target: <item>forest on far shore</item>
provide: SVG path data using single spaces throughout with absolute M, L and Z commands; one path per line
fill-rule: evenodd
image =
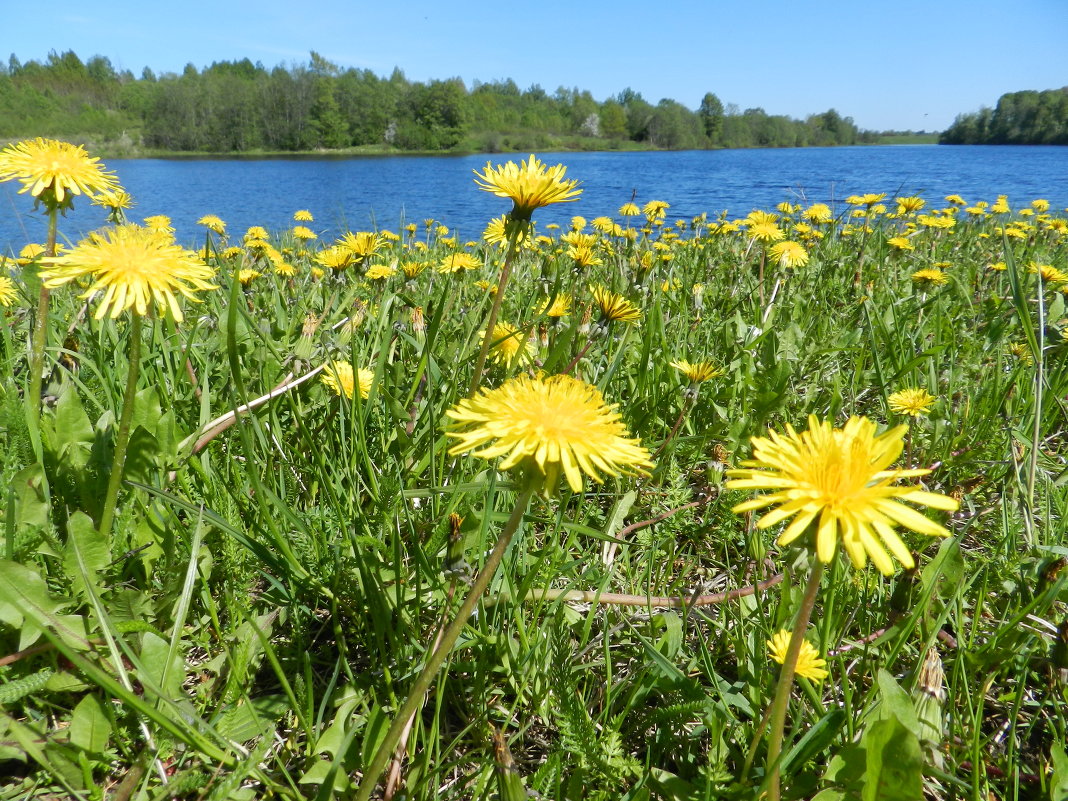
M 939 138 L 940 144 L 1031 144 L 1068 145 L 1068 86 L 1059 89 L 1039 91 L 1029 90 L 1003 94 L 993 109 L 985 107 L 976 112 L 958 115 L 954 122 Z
M 653 104 L 629 88 L 600 103 L 585 89 L 560 87 L 550 93 L 537 84 L 522 90 L 510 78 L 467 86 L 458 78 L 420 82 L 408 80 L 399 68 L 386 78 L 369 70 L 339 67 L 312 51 L 308 63 L 269 69 L 248 59 L 218 62 L 199 70 L 191 63 L 180 73 L 156 74 L 147 66 L 138 78 L 127 70 L 116 70 L 107 57 L 96 55 L 84 61 L 72 51 L 52 53 L 43 61 L 21 62 L 14 54 L 0 69 L 0 140 L 45 135 L 87 142 L 113 155 L 134 155 L 148 151 L 223 153 L 292 152 L 324 150 L 503 151 L 546 149 L 680 149 L 849 145 L 879 141 L 885 134 L 859 130 L 851 118 L 831 109 L 799 119 L 724 103 L 710 90 L 696 111 L 666 97 Z M 904 140 L 911 132 L 896 134 Z

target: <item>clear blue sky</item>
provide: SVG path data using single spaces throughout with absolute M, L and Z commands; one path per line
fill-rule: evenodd
M 411 81 L 460 76 L 467 83 L 512 78 L 522 89 L 536 83 L 551 93 L 560 86 L 588 89 L 599 102 L 630 86 L 652 104 L 669 97 L 695 109 L 705 92 L 712 91 L 725 103 L 800 118 L 832 107 L 866 129 L 945 129 L 957 114 L 993 105 L 1003 92 L 1068 86 L 1068 0 L 970 0 L 963 2 L 920 0 L 830 2 L 789 0 L 637 2 L 633 0 L 570 0 L 446 2 L 421 0 L 370 3 L 326 0 L 305 4 L 289 1 L 123 0 L 45 0 L 39 3 L 11 2 L 3 13 L 0 59 L 13 52 L 21 61 L 46 59 L 49 50 L 74 50 L 83 60 L 98 54 L 139 76 L 146 65 L 158 73 L 247 57 L 268 67 L 306 63 L 311 49 L 343 67 L 365 68 L 384 76 L 399 66 Z

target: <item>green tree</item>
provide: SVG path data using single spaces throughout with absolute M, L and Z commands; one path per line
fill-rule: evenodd
M 705 134 L 712 145 L 719 144 L 723 126 L 724 112 L 723 104 L 715 94 L 709 92 L 704 95 L 698 112 Z

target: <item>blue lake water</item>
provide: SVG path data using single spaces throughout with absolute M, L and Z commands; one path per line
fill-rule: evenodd
M 1068 204 L 1068 147 L 902 145 L 898 146 L 618 153 L 538 153 L 543 162 L 566 164 L 568 177 L 579 179 L 585 192 L 577 202 L 540 209 L 534 217 L 541 227 L 550 222 L 565 223 L 572 215 L 611 216 L 633 196 L 639 205 L 653 198 L 670 202 L 669 219 L 689 218 L 701 213 L 743 216 L 754 208 L 769 209 L 786 200 L 803 203 L 826 202 L 839 209 L 847 195 L 875 192 L 889 195 L 920 195 L 941 207 L 947 194 L 960 194 L 970 203 L 1006 194 L 1013 209 L 1044 197 L 1060 215 Z M 524 157 L 517 155 L 415 157 L 109 160 L 107 164 L 138 203 L 129 216 L 135 222 L 148 215 L 165 214 L 172 218 L 178 240 L 187 246 L 202 242 L 202 231 L 194 222 L 205 213 L 224 218 L 233 237 L 239 237 L 249 225 L 261 225 L 273 231 L 291 227 L 293 211 L 308 208 L 316 218 L 312 228 L 328 241 L 344 230 L 367 230 L 374 226 L 397 230 L 402 223 L 433 218 L 456 230 L 462 239 L 478 238 L 487 221 L 510 210 L 509 202 L 476 189 L 472 170 Z M 32 211 L 33 202 L 10 182 L 0 185 L 0 251 L 9 253 L 45 237 L 44 214 Z M 75 240 L 104 222 L 104 212 L 79 199 L 60 225 L 61 239 Z

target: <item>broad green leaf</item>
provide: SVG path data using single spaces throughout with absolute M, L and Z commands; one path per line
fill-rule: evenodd
M 656 646 L 667 659 L 675 659 L 681 648 L 683 640 L 683 629 L 681 616 L 673 612 L 665 612 L 653 616 L 650 621 L 651 625 L 655 627 L 663 627 L 663 631 L 657 639 Z
M 18 563 L 0 560 L 0 620 L 14 628 L 21 630 L 19 649 L 24 649 L 38 640 L 42 627 L 54 630 L 66 643 L 79 650 L 86 650 L 88 646 L 83 618 L 75 616 L 60 615 L 59 611 L 70 604 L 69 599 L 55 599 L 49 594 L 44 580 L 36 570 Z
M 884 669 L 878 669 L 877 680 L 880 692 L 880 703 L 873 713 L 873 721 L 895 718 L 918 738 L 921 732 L 921 727 L 910 696 L 899 686 L 891 674 Z
M 922 801 L 923 796 L 922 767 L 924 762 L 918 738 L 894 717 L 877 721 L 867 727 L 861 741 L 866 757 L 866 770 L 863 782 L 862 801 Z
M 105 539 L 97 530 L 91 518 L 82 512 L 76 512 L 70 518 L 67 525 L 68 537 L 64 555 L 64 567 L 78 596 L 89 598 L 89 589 L 86 584 L 86 578 L 91 583 L 93 592 L 99 594 L 101 588 L 97 578 L 98 573 L 106 568 L 110 560 L 110 549 Z M 87 575 L 83 576 L 82 570 L 79 564 L 79 556 Z
M 106 748 L 112 729 L 110 721 L 94 695 L 87 695 L 74 708 L 69 729 L 70 743 L 92 754 L 102 754 Z
M 1062 748 L 1053 742 L 1050 749 L 1051 759 L 1053 766 L 1053 773 L 1050 783 L 1050 801 L 1062 801 L 1068 797 L 1068 758 Z
M 143 637 L 140 655 L 141 667 L 152 686 L 158 687 L 167 700 L 176 700 L 182 697 L 181 686 L 186 674 L 184 661 L 180 655 L 176 653 L 171 656 L 171 662 L 168 667 L 168 658 L 170 654 L 169 644 L 166 640 L 150 632 L 145 632 Z M 166 687 L 162 683 L 166 676 Z
M 41 464 L 37 463 L 20 470 L 14 477 L 12 483 L 16 500 L 16 530 L 34 529 L 48 529 L 50 511 L 45 499 L 43 488 L 44 474 Z
M 308 784 L 321 785 L 333 777 L 332 784 L 333 791 L 340 794 L 349 789 L 350 785 L 347 773 L 342 770 L 338 770 L 335 762 L 323 760 L 317 760 L 298 781 L 299 784 Z
M 803 765 L 810 759 L 823 752 L 835 740 L 846 720 L 846 712 L 838 707 L 834 707 L 810 728 L 784 757 L 782 763 L 781 770 L 785 773 L 789 773 L 789 767 L 794 764 Z
M 51 438 L 52 449 L 58 460 L 79 469 L 85 465 L 94 440 L 93 425 L 82 407 L 77 391 L 69 384 L 67 388 L 60 396 L 55 407 L 54 428 Z

